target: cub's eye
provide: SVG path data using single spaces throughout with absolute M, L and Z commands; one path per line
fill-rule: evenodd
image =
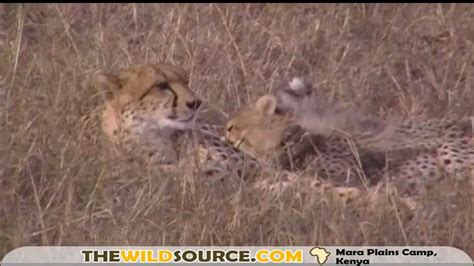
M 161 82 L 156 84 L 155 83 L 155 87 L 157 87 L 159 89 L 164 91 L 165 90 L 171 90 L 171 89 L 170 85 L 166 82 Z
M 282 108 L 278 106 L 274 109 L 276 110 L 273 112 L 277 115 L 281 115 L 285 113 L 284 112 L 283 108 Z
M 235 132 L 239 131 L 239 128 L 236 126 L 232 125 L 228 125 L 226 129 L 224 129 L 228 132 L 234 131 Z

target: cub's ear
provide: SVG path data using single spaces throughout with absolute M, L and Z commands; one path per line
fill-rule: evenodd
M 109 100 L 111 100 L 114 96 L 116 94 L 120 91 L 120 82 L 118 77 L 112 74 L 108 73 L 104 73 L 100 72 L 102 73 L 97 73 L 95 76 L 95 80 L 96 84 L 104 93 L 104 99 L 108 101 Z
M 265 95 L 260 98 L 257 101 L 255 106 L 258 111 L 266 116 L 270 116 L 274 114 L 276 110 L 277 105 L 277 101 L 275 97 L 270 95 Z

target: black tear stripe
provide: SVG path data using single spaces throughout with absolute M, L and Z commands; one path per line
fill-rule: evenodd
M 172 108 L 176 108 L 177 106 L 178 96 L 176 92 L 170 87 L 168 83 L 164 84 L 166 85 L 161 84 L 157 85 L 154 86 L 158 86 L 161 90 L 166 90 L 171 92 L 173 96 L 172 107 Z
M 170 88 L 169 90 L 172 92 L 173 96 L 173 98 L 172 107 L 175 108 L 177 107 L 178 96 L 176 92 L 172 89 Z

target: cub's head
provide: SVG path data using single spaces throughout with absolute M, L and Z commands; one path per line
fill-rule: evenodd
M 188 88 L 188 77 L 183 69 L 167 64 L 150 64 L 127 68 L 121 71 L 116 75 L 109 73 L 101 73 L 96 76 L 96 82 L 105 94 L 105 106 L 102 116 L 102 127 L 107 136 L 114 141 L 118 141 L 118 134 L 131 133 L 137 137 L 157 129 L 180 130 L 189 128 L 201 103 L 198 97 Z
M 237 148 L 257 158 L 264 156 L 270 155 L 278 149 L 285 136 L 285 131 L 292 122 L 291 117 L 277 108 L 277 100 L 274 96 L 266 95 L 258 99 L 255 103 L 248 106 L 234 115 L 228 122 L 226 128 L 226 138 Z

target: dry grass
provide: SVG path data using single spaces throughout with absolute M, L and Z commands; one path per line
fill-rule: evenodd
M 472 187 L 452 191 L 441 187 L 424 200 L 431 207 L 409 220 L 399 219 L 389 204 L 375 211 L 354 213 L 354 209 L 321 200 L 319 195 L 309 192 L 295 196 L 296 188 L 277 196 L 264 194 L 248 189 L 248 184 L 234 180 L 210 187 L 202 185 L 198 176 L 191 174 L 171 176 L 140 169 L 113 177 L 102 151 L 106 143 L 98 128 L 98 108 L 101 102 L 99 91 L 92 85 L 91 74 L 101 69 L 114 71 L 130 64 L 164 61 L 187 67 L 191 74 L 191 86 L 223 119 L 264 93 L 270 92 L 294 75 L 307 76 L 323 95 L 377 115 L 394 118 L 411 117 L 421 118 L 474 114 L 473 72 L 474 7 L 468 4 L 416 5 L 383 4 L 363 5 L 217 4 L 75 4 L 21 5 L 6 4 L 6 40 L 0 54 L 1 115 L 0 126 L 0 255 L 21 245 L 186 245 L 364 245 L 447 245 L 459 247 L 474 256 Z

